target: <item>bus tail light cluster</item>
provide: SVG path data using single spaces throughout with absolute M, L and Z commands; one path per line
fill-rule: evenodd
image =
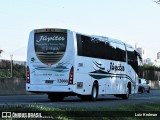
M 72 66 L 70 71 L 69 78 L 69 83 L 67 84 L 73 84 L 74 71 L 74 67 Z
M 30 83 L 30 70 L 28 65 L 27 68 L 26 75 L 27 79 L 27 83 Z

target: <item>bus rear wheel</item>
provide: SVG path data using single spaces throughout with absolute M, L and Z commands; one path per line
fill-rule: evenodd
M 98 94 L 98 87 L 96 86 L 99 86 L 95 83 L 94 82 L 92 89 L 91 95 L 89 96 L 91 101 L 96 101 Z
M 94 83 L 92 88 L 91 95 L 78 95 L 78 97 L 80 97 L 82 101 L 96 101 L 98 96 L 98 84 L 96 83 Z

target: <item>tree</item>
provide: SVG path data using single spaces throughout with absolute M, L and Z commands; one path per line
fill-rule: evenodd
M 160 0 L 154 0 L 152 1 L 160 5 Z
M 11 70 L 11 64 L 9 60 L 3 60 L 1 61 L 0 62 L 0 78 L 9 78 L 11 75 L 10 68 Z M 13 64 L 13 70 L 14 68 L 13 73 L 13 77 L 16 78 L 26 78 L 26 74 L 25 65 Z

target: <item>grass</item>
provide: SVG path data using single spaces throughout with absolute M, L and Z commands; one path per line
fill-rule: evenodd
M 160 119 L 160 103 L 152 104 L 154 103 L 144 103 L 146 104 L 133 105 L 129 105 L 114 107 L 113 108 L 109 107 L 90 108 L 77 108 L 73 107 L 59 108 L 46 107 L 33 105 L 27 106 L 2 106 L 1 105 L 0 110 L 4 112 L 4 111 L 18 113 L 28 113 L 26 112 L 33 113 L 41 113 L 42 116 L 46 116 L 49 117 L 49 116 L 53 117 L 54 120 L 90 120 L 88 119 L 93 120 L 158 120 Z M 139 117 L 135 116 L 135 114 L 139 114 L 139 113 L 143 115 L 143 113 L 150 113 L 150 115 L 156 114 L 159 115 L 159 117 L 143 117 L 145 116 Z M 35 118 L 34 120 L 36 120 Z

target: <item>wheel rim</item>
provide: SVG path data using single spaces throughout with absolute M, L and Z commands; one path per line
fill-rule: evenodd
M 95 86 L 93 88 L 93 98 L 96 98 L 97 94 L 97 90 Z
M 127 97 L 129 97 L 129 89 L 127 89 Z

